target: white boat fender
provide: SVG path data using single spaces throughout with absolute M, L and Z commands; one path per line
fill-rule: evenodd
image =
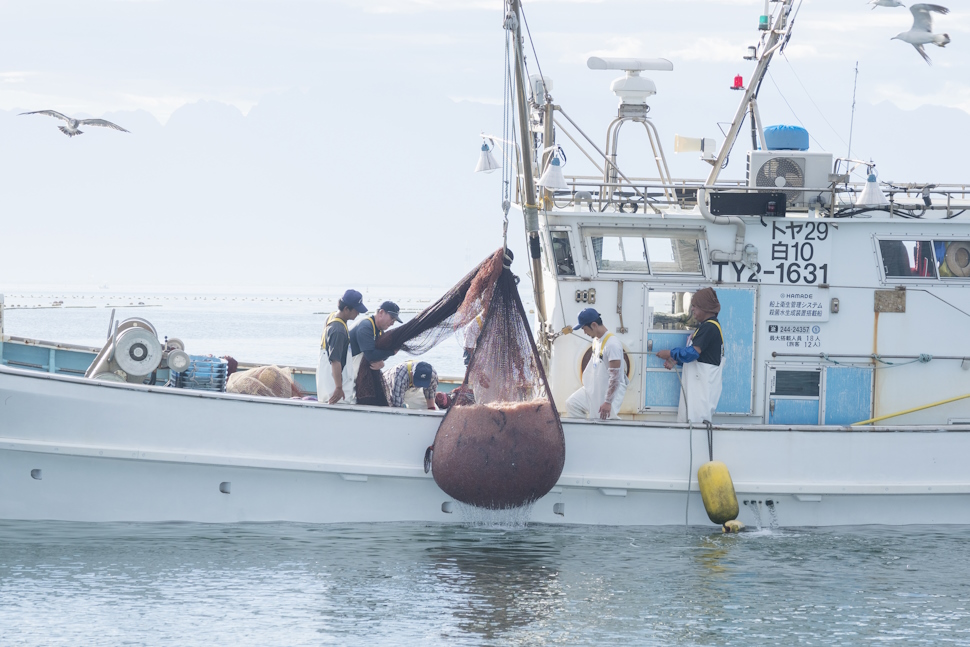
M 728 534 L 735 534 L 740 532 L 746 527 L 743 523 L 737 520 L 731 520 L 726 522 L 722 526 L 722 532 Z
M 732 480 L 727 467 L 722 461 L 709 461 L 700 467 L 697 474 L 699 487 L 706 512 L 713 523 L 723 525 L 736 519 L 739 513 L 739 506 Z

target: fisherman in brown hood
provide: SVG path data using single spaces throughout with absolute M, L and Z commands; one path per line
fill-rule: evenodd
M 678 414 L 678 422 L 694 422 L 711 421 L 721 393 L 721 372 L 724 353 L 724 336 L 716 315 L 720 312 L 720 305 L 714 288 L 704 288 L 694 293 L 690 305 L 691 313 L 698 326 L 689 337 L 685 347 L 659 351 L 655 354 L 665 361 L 664 366 L 669 370 L 678 365 L 683 366 L 682 385 Z

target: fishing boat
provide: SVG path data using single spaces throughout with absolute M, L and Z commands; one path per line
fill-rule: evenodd
M 809 150 L 804 130 L 763 125 L 756 94 L 770 63 L 792 36 L 792 0 L 779 0 L 762 18 L 758 44 L 747 53 L 754 66 L 747 88 L 738 79 L 739 106 L 723 143 L 677 138 L 679 150 L 696 150 L 712 167 L 706 179 L 682 180 L 670 176 L 659 130 L 646 113 L 656 86 L 642 72 L 673 70 L 668 60 L 590 58 L 590 69 L 617 69 L 618 112 L 601 147 L 552 100 L 550 79 L 527 74 L 519 0 L 507 0 L 508 85 L 516 113 L 507 134 L 484 138 L 481 168 L 493 167 L 490 142 L 504 146 L 509 190 L 505 207 L 513 222 L 521 215 L 529 245 L 527 264 L 535 295 L 534 337 L 558 408 L 581 384 L 582 369 L 591 352 L 591 340 L 567 331 L 583 308 L 595 307 L 624 346 L 628 387 L 618 420 L 563 419 L 566 459 L 558 483 L 525 513 L 533 523 L 626 525 L 711 524 L 698 491 L 697 469 L 712 458 L 729 467 L 743 522 L 749 525 L 970 524 L 970 474 L 962 462 L 970 453 L 970 339 L 961 334 L 970 316 L 970 200 L 967 185 L 884 183 L 869 164 Z M 463 521 L 466 511 L 437 486 L 422 464 L 441 420 L 442 412 L 339 405 L 166 386 L 90 375 L 119 343 L 117 327 L 101 349 L 3 335 L 0 374 L 0 518 L 84 521 L 312 522 Z M 725 342 L 723 389 L 711 426 L 675 422 L 681 388 L 679 373 L 665 368 L 655 352 L 685 344 L 688 295 L 703 287 L 716 288 Z M 651 178 L 629 177 L 616 156 L 621 126 L 646 128 L 658 174 Z M 747 120 L 753 137 L 745 180 L 729 181 L 719 175 Z M 581 150 L 602 174 L 565 178 L 560 165 L 560 144 Z M 185 368 L 180 346 L 159 346 L 173 367 Z M 313 392 L 313 369 L 296 369 L 297 383 Z M 135 322 L 119 334 L 142 335 L 151 327 Z M 135 361 L 146 358 L 130 344 Z M 850 173 L 865 169 L 861 183 Z

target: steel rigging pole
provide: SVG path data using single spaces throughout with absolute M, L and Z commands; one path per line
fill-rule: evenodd
M 522 142 L 521 149 L 524 159 L 521 166 L 524 197 L 522 208 L 530 255 L 532 279 L 539 326 L 537 331 L 540 350 L 546 355 L 546 313 L 543 282 L 536 187 L 534 176 L 535 148 L 529 121 L 529 106 L 525 85 L 523 43 L 521 31 L 521 13 L 519 0 L 508 0 L 508 10 L 505 27 L 513 32 L 516 98 L 520 137 Z

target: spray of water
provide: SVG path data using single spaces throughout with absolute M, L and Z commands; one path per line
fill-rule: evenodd
M 465 504 L 455 501 L 455 507 L 463 523 L 471 527 L 481 528 L 511 530 L 524 528 L 530 520 L 533 506 L 532 502 L 523 506 L 493 510 Z

